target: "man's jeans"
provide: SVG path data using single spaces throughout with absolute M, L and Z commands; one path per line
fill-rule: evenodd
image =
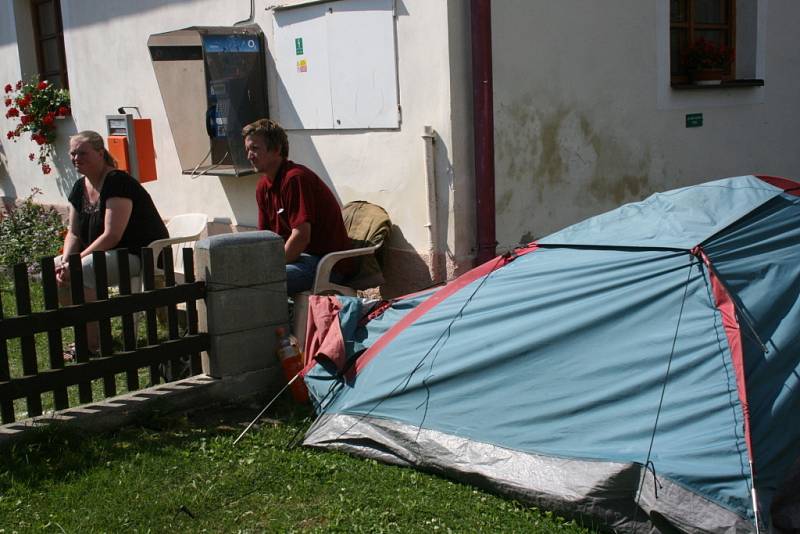
M 313 285 L 317 266 L 321 257 L 308 254 L 302 253 L 295 262 L 286 265 L 287 287 L 287 294 L 290 296 L 303 291 L 310 290 Z M 344 278 L 337 273 L 332 271 L 330 280 L 336 283 L 341 283 Z
M 287 288 L 287 292 L 290 296 L 297 293 L 311 289 L 313 284 L 317 265 L 321 258 L 318 256 L 302 253 L 295 262 L 286 265 Z

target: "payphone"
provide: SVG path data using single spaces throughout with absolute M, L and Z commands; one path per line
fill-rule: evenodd
M 123 115 L 106 115 L 106 123 L 108 136 L 107 141 L 108 150 L 117 162 L 118 168 L 127 172 L 142 183 L 157 180 L 157 174 L 151 122 L 150 119 L 134 118 L 129 114 Z
M 252 168 L 245 154 L 241 131 L 246 124 L 267 116 L 266 73 L 263 35 L 257 25 L 231 27 L 195 27 L 149 36 L 148 45 L 181 165 L 185 174 L 243 175 L 253 173 Z

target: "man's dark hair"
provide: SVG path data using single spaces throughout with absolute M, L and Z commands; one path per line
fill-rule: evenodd
M 268 150 L 280 149 L 280 155 L 284 158 L 288 158 L 289 148 L 289 144 L 287 135 L 284 129 L 275 121 L 271 119 L 260 119 L 245 126 L 242 131 L 243 138 L 253 135 L 260 135 L 264 140 Z

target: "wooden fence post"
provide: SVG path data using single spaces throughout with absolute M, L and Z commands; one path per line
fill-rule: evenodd
M 23 263 L 14 266 L 14 281 L 17 311 L 17 315 L 27 315 L 31 313 L 30 290 L 28 278 L 27 265 Z M 25 336 L 21 338 L 21 347 L 23 370 L 24 375 L 34 375 L 38 374 L 38 366 L 36 352 L 35 341 L 33 336 Z M 41 396 L 38 394 L 31 394 L 26 397 L 27 408 L 29 416 L 36 416 L 42 414 L 42 409 Z
M 83 273 L 81 259 L 79 254 L 71 254 L 68 259 L 69 265 L 71 300 L 73 305 L 79 305 L 84 303 Z M 88 362 L 89 358 L 87 344 L 87 336 L 86 325 L 76 325 L 74 328 L 75 350 L 75 358 L 78 363 Z M 93 395 L 92 396 L 91 382 L 86 381 L 78 383 L 79 393 L 79 399 L 82 404 L 91 403 Z
M 41 260 L 42 284 L 44 300 L 44 306 L 46 310 L 57 310 L 59 305 L 58 300 L 58 290 L 55 273 L 55 263 L 53 257 L 46 257 Z M 60 328 L 48 331 L 48 349 L 51 369 L 64 369 L 63 345 Z M 54 406 L 57 411 L 68 408 L 68 397 L 66 387 L 54 389 Z
M 4 382 L 10 380 L 10 370 L 8 356 L 7 343 L 4 337 L 0 339 L 0 382 Z M 15 414 L 12 400 L 3 400 L 0 404 L 0 422 L 4 423 L 10 423 L 15 421 Z M 4 317 L 2 299 L 0 299 L 0 322 Z

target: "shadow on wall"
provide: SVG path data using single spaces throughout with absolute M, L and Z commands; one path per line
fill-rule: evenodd
M 450 218 L 450 191 L 455 189 L 453 165 L 448 150 L 448 146 L 437 132 L 434 132 L 434 156 L 435 160 L 434 177 L 436 200 L 436 218 L 435 236 L 436 249 L 432 251 L 434 256 L 430 259 L 436 283 L 448 278 L 448 261 L 455 266 L 453 271 L 458 271 L 458 253 L 449 247 L 448 238 L 448 233 Z M 468 266 L 464 271 L 469 270 Z
M 66 198 L 69 194 L 75 182 L 79 177 L 72 164 L 69 152 L 69 138 L 78 132 L 73 117 L 69 116 L 58 125 L 58 145 L 53 160 L 53 167 L 55 171 L 55 181 L 58 189 L 62 196 Z M 103 131 L 97 130 L 102 135 Z
M 106 23 L 110 12 L 99 9 L 82 9 L 84 2 L 69 2 L 73 7 L 66 9 L 62 8 L 62 12 L 67 11 L 72 15 L 64 19 L 64 30 L 67 30 Z M 139 0 L 135 2 L 113 2 L 113 7 L 108 7 L 109 11 L 113 11 L 114 17 L 124 17 L 139 13 L 164 9 L 166 5 L 191 3 L 195 0 Z M 0 46 L 14 43 L 11 38 L 15 35 L 11 32 L 0 32 Z M 236 12 L 240 19 L 246 16 L 245 8 L 241 8 L 241 13 Z M 230 24 L 234 22 L 239 18 L 233 17 Z
M 0 218 L 2 218 L 3 213 L 13 209 L 17 196 L 17 192 L 10 178 L 7 168 L 7 159 L 4 146 L 2 142 L 0 142 L 0 201 L 3 205 L 0 205 Z
M 434 284 L 429 265 L 437 256 L 427 258 L 418 252 L 405 238 L 398 225 L 393 225 L 391 236 L 383 251 L 384 259 L 383 271 L 386 283 L 379 288 L 382 298 L 393 298 L 429 287 Z M 311 137 L 334 136 L 341 138 L 383 131 L 395 132 L 399 130 L 388 128 L 384 129 L 324 130 L 291 130 L 287 132 L 289 136 L 289 159 L 310 169 L 324 181 L 341 205 L 343 201 L 337 190 L 330 172 L 320 155 Z M 247 231 L 257 226 L 257 211 L 255 192 L 258 176 L 253 175 L 239 178 L 220 177 L 221 187 L 236 218 L 235 231 Z M 451 253 L 446 247 L 449 204 L 449 182 L 452 178 L 452 167 L 446 145 L 436 133 L 434 145 L 436 151 L 437 175 L 449 178 L 437 181 L 438 212 L 440 216 L 437 235 L 441 244 L 438 256 L 442 258 Z M 209 231 L 215 233 L 225 233 L 235 225 L 219 219 Z M 288 115 L 297 114 L 292 102 L 288 100 L 280 102 L 289 108 L 285 110 Z M 274 72 L 275 67 L 271 57 L 267 56 L 268 70 Z M 278 92 L 287 93 L 281 81 L 277 79 Z
M 257 208 L 254 193 L 259 176 L 252 175 L 238 178 L 219 177 L 223 191 L 234 215 L 238 226 L 250 226 L 255 227 L 257 223 Z M 307 167 L 317 174 L 328 185 L 341 205 L 342 200 L 336 190 L 329 173 L 310 137 L 308 130 L 288 131 L 289 141 L 289 159 Z M 267 55 L 267 72 L 275 72 L 276 68 L 270 55 Z M 288 102 L 291 114 L 296 112 L 292 103 Z M 286 92 L 282 82 L 278 80 L 280 91 Z M 341 134 L 337 130 L 335 134 Z M 277 120 L 277 116 L 272 118 Z
M 386 247 L 383 251 L 384 260 L 383 265 L 383 271 L 386 282 L 380 288 L 381 298 L 390 299 L 425 289 L 434 285 L 428 262 L 405 238 L 400 228 L 396 225 L 392 225 L 392 232 L 390 240 L 391 246 Z

